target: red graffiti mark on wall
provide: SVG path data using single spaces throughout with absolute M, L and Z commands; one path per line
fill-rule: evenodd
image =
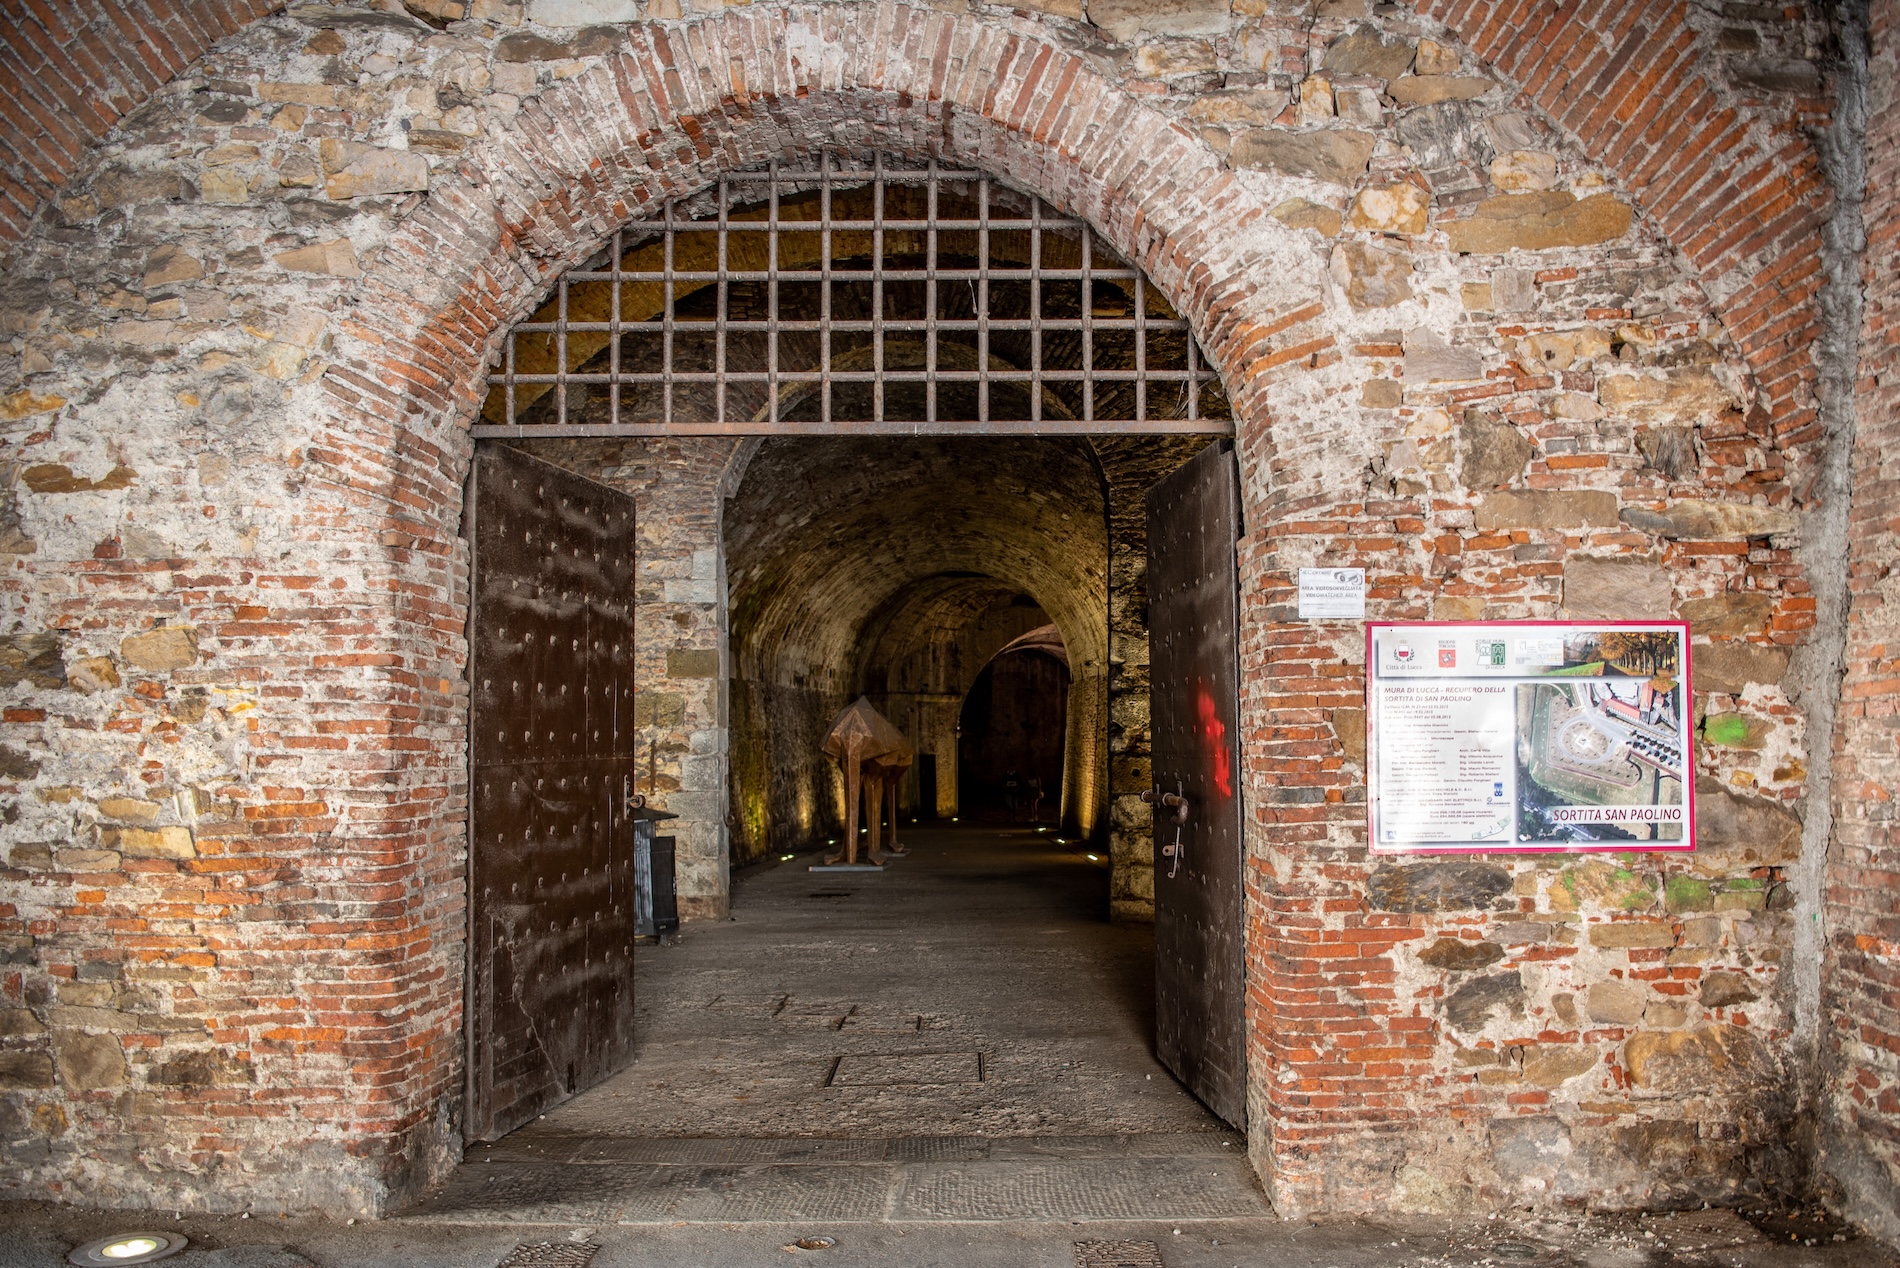
M 1231 798 L 1233 794 L 1231 749 L 1226 740 L 1227 726 L 1219 716 L 1215 701 L 1203 682 L 1196 687 L 1196 701 L 1200 724 L 1200 730 L 1206 750 L 1208 770 L 1215 786 L 1223 797 Z

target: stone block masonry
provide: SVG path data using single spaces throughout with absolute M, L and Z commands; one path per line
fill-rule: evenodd
M 1806 711 L 1782 677 L 1815 628 L 1816 545 L 1803 536 L 1832 433 L 1819 425 L 1821 225 L 1832 201 L 1803 128 L 1828 116 L 1827 14 L 1457 3 L 1366 18 L 1247 2 L 1182 27 L 1124 5 L 1099 25 L 1032 10 L 773 1 L 681 18 L 556 29 L 501 1 L 425 21 L 381 8 L 171 9 L 195 42 L 140 81 L 89 51 L 120 18 L 83 7 L 57 32 L 36 11 L 9 20 L 20 95 L 97 98 L 96 109 L 14 118 L 0 352 L 2 797 L 0 1072 L 9 1193 L 139 1205 L 381 1211 L 440 1173 L 459 1149 L 467 557 L 459 537 L 460 493 L 490 350 L 615 228 L 735 167 L 822 142 L 945 154 L 1085 215 L 1188 316 L 1235 403 L 1246 522 L 1242 567 L 1251 1156 L 1283 1213 L 1562 1202 L 1699 1204 L 1799 1174 L 1793 923 L 1833 915 L 1830 1107 L 1865 1132 L 1868 1176 L 1893 1167 L 1889 914 L 1873 905 L 1893 847 L 1877 812 L 1890 746 L 1881 422 L 1862 431 L 1849 681 L 1831 913 L 1798 877 L 1812 753 Z M 1603 601 L 1605 576 L 1696 624 L 1705 726 L 1697 770 L 1709 827 L 1696 857 L 1372 861 L 1365 853 L 1361 631 L 1294 620 L 1291 577 L 1305 564 L 1365 566 L 1380 617 L 1545 617 Z M 624 479 L 659 510 L 649 582 L 681 633 L 640 647 L 661 748 L 678 742 L 680 794 L 710 789 L 696 744 L 720 706 L 696 656 L 719 649 L 715 507 L 631 461 Z M 1884 349 L 1885 254 L 1874 248 L 1867 343 Z

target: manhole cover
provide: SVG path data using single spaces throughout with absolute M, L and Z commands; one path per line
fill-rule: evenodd
M 976 1052 L 879 1054 L 846 1055 L 836 1058 L 824 1085 L 832 1087 L 916 1085 L 936 1085 L 983 1082 L 985 1074 L 983 1055 Z
M 543 1243 L 519 1244 L 496 1268 L 587 1268 L 601 1247 L 591 1243 Z
M 1517 1260 L 1527 1260 L 1539 1258 L 1544 1251 L 1541 1247 L 1527 1243 L 1511 1241 L 1501 1241 L 1492 1247 L 1493 1253 L 1504 1259 Z
M 1087 1240 L 1074 1243 L 1074 1268 L 1166 1268 L 1157 1244 L 1152 1241 L 1113 1240 Z

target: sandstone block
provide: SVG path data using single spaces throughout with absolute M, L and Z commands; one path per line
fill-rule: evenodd
M 120 685 L 120 677 L 112 661 L 106 657 L 87 657 L 75 661 L 67 668 L 68 682 L 72 689 L 82 694 L 90 694 Z
M 1714 596 L 1686 601 L 1680 607 L 1681 617 L 1690 623 L 1694 633 L 1715 638 L 1734 638 L 1760 632 L 1766 625 L 1773 612 L 1773 600 L 1767 594 L 1724 592 Z
M 35 777 L 41 769 L 41 763 L 23 751 L 8 745 L 0 744 L 0 778 L 15 780 L 23 780 Z
M 667 677 L 678 679 L 704 679 L 717 677 L 720 670 L 720 655 L 717 649 L 669 649 L 667 656 Z
M 278 253 L 273 258 L 278 265 L 290 271 L 350 278 L 360 277 L 362 273 L 352 244 L 344 239 L 336 239 Z
M 326 137 L 320 144 L 319 157 L 326 175 L 325 192 L 332 199 L 342 201 L 373 195 L 428 190 L 430 181 L 429 163 L 421 154 L 372 146 Z
M 1403 39 L 1387 40 L 1370 28 L 1363 28 L 1334 40 L 1328 47 L 1322 63 L 1325 70 L 1344 76 L 1367 76 L 1390 80 L 1398 78 L 1412 65 L 1415 54 L 1414 46 Z
M 55 1078 L 52 1058 L 46 1053 L 14 1050 L 0 1051 L 0 1090 L 17 1091 L 49 1088 L 54 1086 Z
M 1617 499 L 1614 493 L 1598 491 L 1500 490 L 1486 494 L 1475 511 L 1474 522 L 1480 529 L 1609 527 L 1617 523 Z
M 1360 85 L 1334 85 L 1334 96 L 1336 115 L 1343 121 L 1358 127 L 1375 128 L 1380 126 L 1384 119 L 1384 108 L 1380 94 L 1376 89 Z
M 1721 861 L 1741 868 L 1790 864 L 1799 860 L 1802 828 L 1799 818 L 1779 804 L 1764 798 L 1739 794 L 1710 776 L 1697 779 L 1697 857 L 1703 862 Z
M 1412 262 L 1410 256 L 1361 241 L 1339 243 L 1334 249 L 1331 260 L 1331 270 L 1334 280 L 1345 292 L 1352 307 L 1362 309 L 1389 307 L 1411 298 Z
M 252 1061 L 226 1053 L 207 1050 L 199 1050 L 173 1056 L 157 1064 L 149 1077 L 152 1083 L 163 1086 L 192 1087 L 221 1087 L 250 1085 L 256 1081 Z
M 332 107 L 338 103 L 335 86 L 319 83 L 260 82 L 253 86 L 259 100 L 269 102 Z
M 1489 172 L 1493 184 L 1500 190 L 1507 193 L 1528 193 L 1544 191 L 1553 187 L 1557 180 L 1557 165 L 1554 155 L 1537 150 L 1510 150 L 1499 155 L 1490 165 Z
M 515 32 L 504 37 L 495 44 L 495 58 L 502 63 L 522 63 L 565 60 L 605 55 L 625 42 L 621 29 L 615 26 L 604 25 L 585 28 L 566 41 L 554 41 L 526 32 Z M 656 12 L 648 16 L 659 17 L 667 16 Z
M 1632 221 L 1632 209 L 1608 193 L 1577 200 L 1569 194 L 1549 191 L 1531 194 L 1503 194 L 1480 202 L 1471 217 L 1444 224 L 1453 251 L 1463 253 L 1500 253 L 1514 249 L 1537 250 L 1590 245 L 1617 240 L 1627 232 Z
M 114 1035 L 95 1035 L 78 1032 L 57 1033 L 54 1040 L 59 1083 L 72 1090 L 93 1090 L 122 1086 L 127 1078 L 122 1042 Z
M 1198 123 L 1220 126 L 1243 126 L 1264 127 L 1270 125 L 1285 106 L 1285 93 L 1249 88 L 1220 90 L 1197 96 L 1188 109 L 1188 117 Z
M 1466 410 L 1460 429 L 1462 456 L 1460 479 L 1467 489 L 1484 490 L 1511 483 L 1517 479 L 1535 453 L 1535 445 L 1512 424 L 1479 410 Z
M 1497 943 L 1487 941 L 1471 942 L 1456 938 L 1441 937 L 1418 955 L 1420 962 L 1436 968 L 1457 972 L 1467 972 L 1487 967 L 1504 958 L 1504 951 Z
M 1700 1003 L 1709 1008 L 1726 1007 L 1741 1003 L 1752 1002 L 1758 998 L 1746 974 L 1729 971 L 1715 971 L 1707 974 L 1702 981 L 1699 994 Z
M 1412 913 L 1487 909 L 1511 890 L 1511 874 L 1501 867 L 1477 860 L 1458 859 L 1410 864 L 1382 863 L 1368 880 L 1368 901 L 1377 910 Z
M 1088 20 L 1116 42 L 1128 42 L 1143 34 L 1170 36 L 1204 36 L 1224 33 L 1228 28 L 1231 10 L 1229 0 L 1087 0 Z
M 1794 532 L 1798 527 L 1798 517 L 1791 511 L 1753 505 L 1689 499 L 1673 503 L 1659 511 L 1649 512 L 1641 526 L 1655 535 L 1669 539 L 1716 540 L 1769 536 Z
M 624 23 L 637 21 L 642 16 L 638 0 L 528 0 L 527 15 L 531 22 L 548 27 L 580 27 L 603 23 Z
M 1644 992 L 1629 984 L 1618 982 L 1599 982 L 1590 987 L 1585 1000 L 1585 1010 L 1590 1019 L 1599 1023 L 1617 1025 L 1635 1025 L 1641 1021 L 1646 1001 Z
M 1212 47 L 1206 40 L 1175 40 L 1162 43 L 1142 44 L 1136 50 L 1130 64 L 1131 71 L 1141 79 L 1169 79 L 1210 72 L 1218 69 L 1218 62 Z
M 249 178 L 243 171 L 229 168 L 217 168 L 204 171 L 199 182 L 202 202 L 213 205 L 241 205 L 249 200 Z
M 1335 734 L 1343 754 L 1350 760 L 1363 765 L 1365 758 L 1365 710 L 1358 708 L 1339 708 L 1332 711 L 1332 718 Z
M 119 797 L 105 799 L 97 804 L 101 814 L 124 823 L 146 826 L 155 823 L 161 808 L 157 803 L 140 799 Z
M 1351 185 L 1364 174 L 1376 143 L 1372 134 L 1350 128 L 1330 128 L 1301 132 L 1260 129 L 1248 131 L 1236 138 L 1230 151 L 1230 162 L 1237 167 L 1258 170 L 1270 170 L 1335 184 Z
M 24 1008 L 0 1008 L 0 1037 L 9 1037 L 13 1038 L 36 1035 L 44 1033 L 44 1028 L 32 1012 Z
M 1388 185 L 1370 187 L 1360 192 L 1353 202 L 1347 225 L 1352 229 L 1408 235 L 1422 234 L 1427 226 L 1428 197 L 1423 191 L 1408 181 Z
M 1704 719 L 1702 729 L 1703 739 L 1708 743 L 1741 750 L 1758 751 L 1766 747 L 1767 740 L 1776 728 L 1771 720 L 1751 715 L 1730 712 L 1709 714 Z
M 1787 649 L 1772 646 L 1724 641 L 1691 645 L 1692 685 L 1698 691 L 1740 694 L 1749 683 L 1773 684 L 1780 682 L 1788 667 L 1790 655 Z
M 27 389 L 20 389 L 0 397 L 0 421 L 18 421 L 37 414 L 54 412 L 66 404 L 66 398 L 51 394 L 43 394 Z
M 1761 1089 L 1771 1086 L 1778 1073 L 1774 1060 L 1760 1039 L 1740 1026 L 1712 1025 L 1693 1030 L 1645 1031 L 1632 1036 L 1624 1048 L 1624 1061 L 1633 1082 L 1639 1087 L 1662 1091 L 1699 1093 Z
M 203 266 L 201 261 L 175 245 L 166 245 L 155 250 L 148 258 L 142 284 L 148 289 L 154 289 L 175 283 L 193 281 L 203 277 Z
M 1527 268 L 1498 268 L 1491 271 L 1491 284 L 1496 311 L 1503 313 L 1529 312 L 1537 308 L 1538 294 L 1535 271 Z
M 1641 422 L 1660 422 L 1691 421 L 1715 414 L 1735 403 L 1733 396 L 1711 371 L 1703 367 L 1688 367 L 1656 375 L 1613 375 L 1604 377 L 1598 384 L 1599 400 L 1613 413 Z
M 1678 479 L 1697 468 L 1698 462 L 1695 451 L 1693 429 L 1685 426 L 1663 426 L 1648 428 L 1638 432 L 1636 439 L 1637 447 L 1648 465 L 1670 479 Z
M 1712 910 L 1714 905 L 1713 888 L 1707 880 L 1681 874 L 1674 874 L 1666 878 L 1664 888 L 1666 910 L 1672 914 Z M 1686 930 L 1683 941 L 1687 941 Z
M 1570 330 L 1543 332 L 1527 336 L 1518 341 L 1515 360 L 1530 373 L 1559 372 L 1610 354 L 1611 342 L 1607 334 L 1593 326 Z
M 123 465 L 115 466 L 96 479 L 75 474 L 69 467 L 63 464 L 37 464 L 27 467 L 21 474 L 21 481 L 34 493 L 59 494 L 117 490 L 130 487 L 137 476 L 137 472 Z
M 1402 404 L 1402 386 L 1397 382 L 1387 379 L 1373 379 L 1362 386 L 1361 404 L 1369 408 L 1382 409 L 1396 409 Z
M 1655 565 L 1634 560 L 1571 557 L 1564 562 L 1563 609 L 1573 618 L 1591 620 L 1667 619 L 1673 606 L 1673 590 L 1668 572 Z
M 1549 902 L 1554 911 L 1575 912 L 1586 906 L 1607 907 L 1622 911 L 1635 911 L 1652 909 L 1655 901 L 1655 890 L 1651 875 L 1599 860 L 1590 860 L 1565 869 L 1555 879 L 1549 888 Z
M 1495 86 L 1492 80 L 1479 76 L 1447 75 L 1412 75 L 1393 80 L 1388 89 L 1389 95 L 1403 105 L 1427 105 L 1450 101 L 1470 100 L 1481 96 Z
M 1593 946 L 1609 949 L 1666 948 L 1675 946 L 1676 936 L 1673 926 L 1669 922 L 1649 921 L 1622 921 L 1613 923 L 1592 925 L 1588 938 Z
M 1324 75 L 1308 76 L 1299 86 L 1300 119 L 1304 125 L 1324 124 L 1335 116 L 1336 111 L 1332 84 Z
M 1557 394 L 1549 400 L 1548 411 L 1552 418 L 1579 421 L 1596 421 L 1606 416 L 1606 412 L 1591 395 L 1582 392 L 1566 391 Z
M 26 843 L 12 847 L 8 857 L 9 866 L 17 870 L 42 871 L 51 869 L 53 865 L 53 852 L 51 846 L 44 843 Z
M 24 683 L 40 688 L 57 689 L 67 685 L 67 673 L 63 660 L 59 634 L 51 631 L 0 636 L 0 688 Z
M 1540 1045 L 1527 1055 L 1523 1069 L 1525 1080 L 1537 1086 L 1553 1088 L 1588 1072 L 1598 1064 L 1599 1054 L 1595 1048 L 1578 1045 Z
M 185 626 L 167 626 L 121 639 L 120 656 L 134 667 L 152 672 L 163 672 L 184 668 L 196 663 L 199 655 L 195 629 Z
M 89 873 L 122 870 L 122 857 L 114 851 L 90 849 L 61 849 L 56 852 L 56 867 L 62 871 L 76 873 Z
M 1476 350 L 1443 343 L 1430 328 L 1419 328 L 1406 332 L 1403 338 L 1403 373 L 1406 383 L 1463 382 L 1479 380 L 1484 377 L 1482 358 Z
M 101 845 L 109 850 L 116 850 L 129 857 L 156 858 L 184 860 L 196 857 L 195 845 L 191 831 L 182 825 L 152 829 L 129 827 L 103 829 L 100 834 Z
M 1324 238 L 1339 238 L 1341 218 L 1339 213 L 1324 203 L 1307 202 L 1304 198 L 1289 198 L 1268 214 L 1287 228 L 1314 228 Z
M 1456 74 L 1461 66 L 1461 59 L 1456 49 L 1429 39 L 1421 39 L 1418 44 L 1413 65 L 1415 72 L 1420 75 L 1443 75 Z

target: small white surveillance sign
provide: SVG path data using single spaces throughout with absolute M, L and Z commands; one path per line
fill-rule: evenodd
M 1303 568 L 1299 570 L 1298 615 L 1300 619 L 1341 620 L 1363 620 L 1365 616 L 1365 570 L 1361 568 Z

